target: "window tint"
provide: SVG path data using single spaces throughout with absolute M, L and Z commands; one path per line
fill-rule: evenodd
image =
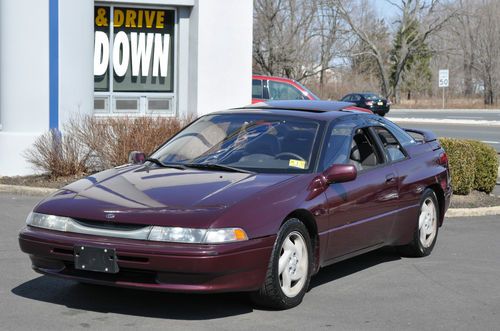
M 286 83 L 277 82 L 273 81 L 269 81 L 269 96 L 271 100 L 300 100 L 305 99 L 303 95 L 299 90 L 292 86 Z
M 389 160 L 389 161 L 393 162 L 401 160 L 406 158 L 406 157 L 401 146 L 397 140 L 391 132 L 385 128 L 379 126 L 373 128 L 383 144 L 384 150 Z
M 263 81 L 261 80 L 255 79 L 253 80 L 252 81 L 252 98 L 259 99 L 263 99 Z
M 361 96 L 359 95 L 351 95 L 351 97 L 350 101 L 357 101 L 361 100 Z
M 351 99 L 351 95 L 347 95 L 343 97 L 341 101 L 350 101 Z

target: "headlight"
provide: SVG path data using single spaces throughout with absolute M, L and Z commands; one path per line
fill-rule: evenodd
M 102 229 L 83 225 L 68 217 L 49 215 L 32 212 L 27 217 L 26 224 L 30 226 L 52 230 L 92 235 L 123 238 L 130 239 L 167 242 L 190 243 L 207 243 L 211 244 L 243 241 L 248 240 L 248 236 L 243 229 L 239 228 L 205 229 L 174 227 L 148 226 L 135 230 L 118 230 Z
M 177 227 L 169 227 L 153 226 L 148 238 L 148 240 L 157 241 L 191 243 L 223 243 L 248 240 L 248 237 L 243 229 L 237 228 L 209 229 L 204 229 L 185 228 Z
M 26 220 L 26 224 L 31 226 L 60 231 L 67 231 L 68 225 L 73 221 L 69 218 L 52 215 L 40 214 L 39 213 L 31 212 L 28 216 Z

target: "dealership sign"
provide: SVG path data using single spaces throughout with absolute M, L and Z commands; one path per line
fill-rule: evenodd
M 171 89 L 171 80 L 169 75 L 173 75 L 172 60 L 173 46 L 172 48 L 175 12 L 171 10 L 162 10 L 133 8 L 103 7 L 95 7 L 95 34 L 94 57 L 94 75 L 98 84 L 101 79 L 103 88 L 107 88 L 108 71 L 112 66 L 114 82 L 112 86 L 126 90 L 157 90 L 163 88 L 167 90 Z

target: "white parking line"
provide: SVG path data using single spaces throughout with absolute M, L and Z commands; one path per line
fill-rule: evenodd
M 500 144 L 500 142 L 494 141 L 481 141 L 481 142 L 489 144 Z

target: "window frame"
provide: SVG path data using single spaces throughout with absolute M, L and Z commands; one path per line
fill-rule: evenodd
M 108 69 L 109 91 L 93 91 L 93 97 L 104 101 L 108 108 L 104 111 L 100 111 L 92 110 L 94 116 L 100 116 L 104 117 L 111 116 L 150 115 L 158 116 L 173 117 L 177 116 L 178 111 L 177 102 L 177 95 L 179 88 L 178 76 L 179 72 L 179 61 L 178 57 L 179 47 L 179 10 L 177 7 L 158 4 L 145 4 L 137 3 L 133 4 L 102 2 L 104 1 L 95 1 L 94 7 L 109 7 L 109 37 L 110 47 Z M 113 56 L 111 46 L 114 42 L 114 7 L 126 8 L 147 9 L 170 10 L 174 11 L 173 56 L 173 73 L 172 92 L 126 92 L 117 92 L 113 91 L 113 81 L 114 77 L 113 60 Z M 171 106 L 170 112 L 149 112 L 148 101 L 150 99 L 167 99 Z M 134 111 L 116 111 L 113 106 L 117 99 L 138 99 L 138 109 Z

